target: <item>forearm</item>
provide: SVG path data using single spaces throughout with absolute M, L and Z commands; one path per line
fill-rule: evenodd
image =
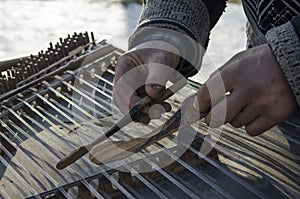
M 209 33 L 220 17 L 225 7 L 225 0 L 166 0 L 165 1 L 159 0 L 148 0 L 150 1 L 145 1 L 144 6 L 137 29 L 132 35 L 129 41 L 129 47 L 130 49 L 146 41 L 157 40 L 164 40 L 174 45 L 180 52 L 182 57 L 195 67 L 188 67 L 186 63 L 180 67 L 181 72 L 186 76 L 194 75 L 200 67 L 202 58 L 203 55 L 208 43 Z
M 266 36 L 269 44 L 277 60 L 280 65 L 282 70 L 299 105 L 300 105 L 300 16 L 295 17 L 289 22 L 278 27 L 272 29 L 268 32 Z

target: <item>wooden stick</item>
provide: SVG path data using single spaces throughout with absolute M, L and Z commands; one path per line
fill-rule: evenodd
M 89 152 L 94 146 L 100 143 L 101 143 L 124 127 L 128 124 L 135 120 L 139 118 L 140 110 L 147 104 L 153 104 L 160 103 L 164 101 L 170 97 L 176 92 L 183 88 L 186 83 L 186 79 L 182 79 L 168 88 L 160 99 L 156 100 L 153 100 L 147 96 L 140 101 L 130 109 L 128 113 L 120 120 L 114 125 L 106 132 L 98 138 L 96 139 L 92 142 L 86 145 L 80 147 L 72 152 L 62 159 L 57 163 L 56 168 L 61 170 L 73 163 Z
M 90 152 L 90 160 L 96 164 L 102 164 L 124 159 L 132 155 L 132 153 L 136 153 L 140 151 L 150 145 L 171 134 L 185 127 L 194 123 L 205 116 L 206 114 L 200 114 L 198 110 L 193 107 L 193 102 L 195 95 L 192 95 L 185 100 L 179 110 L 177 110 L 173 116 L 164 124 L 162 128 L 157 128 L 160 130 L 155 130 L 151 133 L 149 137 L 145 138 L 137 138 L 127 141 L 114 141 L 110 142 L 110 141 L 99 144 L 92 148 Z

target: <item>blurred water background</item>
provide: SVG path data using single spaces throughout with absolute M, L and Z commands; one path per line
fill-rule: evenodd
M 0 0 L 0 60 L 18 57 L 31 54 L 47 48 L 50 41 L 57 42 L 60 37 L 64 37 L 75 32 L 93 31 L 95 33 L 97 40 L 107 39 L 108 41 L 118 45 L 122 48 L 126 48 L 127 41 L 126 37 L 134 30 L 141 10 L 141 5 L 135 2 L 121 3 L 117 1 L 109 0 L 37 0 L 33 1 L 17 0 Z M 246 21 L 241 5 L 230 3 L 218 24 L 212 32 L 209 47 L 205 57 L 201 72 L 193 79 L 200 80 L 204 80 L 214 70 L 223 64 L 232 56 L 236 53 L 245 49 L 246 43 L 245 25 Z

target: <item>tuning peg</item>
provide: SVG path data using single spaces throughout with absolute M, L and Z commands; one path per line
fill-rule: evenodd
M 53 45 L 51 41 L 49 44 L 51 50 L 53 50 Z
M 94 46 L 95 44 L 96 46 L 96 41 L 94 35 L 93 31 L 92 33 L 91 31 L 91 38 Z
M 86 44 L 89 43 L 90 43 L 90 41 L 89 37 L 88 32 L 85 32 Z
M 17 82 L 23 81 L 22 80 L 22 79 L 21 75 L 20 70 L 17 70 L 15 76 Z
M 3 94 L 4 93 L 7 91 L 8 91 L 7 80 L 3 78 L 0 78 L 0 82 L 1 86 L 2 90 L 1 88 Z

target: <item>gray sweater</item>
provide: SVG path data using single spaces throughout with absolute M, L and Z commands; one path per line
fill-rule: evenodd
M 129 49 L 143 42 L 160 39 L 172 43 L 178 48 L 181 53 L 183 58 L 178 68 L 181 73 L 186 76 L 194 75 L 199 69 L 201 65 L 202 57 L 208 44 L 210 31 L 215 25 L 225 9 L 226 4 L 226 0 L 145 0 L 143 9 L 138 26 L 129 41 Z M 249 30 L 248 39 L 248 44 L 250 48 L 264 43 L 268 43 L 277 59 L 285 76 L 288 81 L 298 103 L 300 106 L 300 9 L 300 4 L 298 0 L 244 0 L 243 4 L 245 12 L 251 25 Z

